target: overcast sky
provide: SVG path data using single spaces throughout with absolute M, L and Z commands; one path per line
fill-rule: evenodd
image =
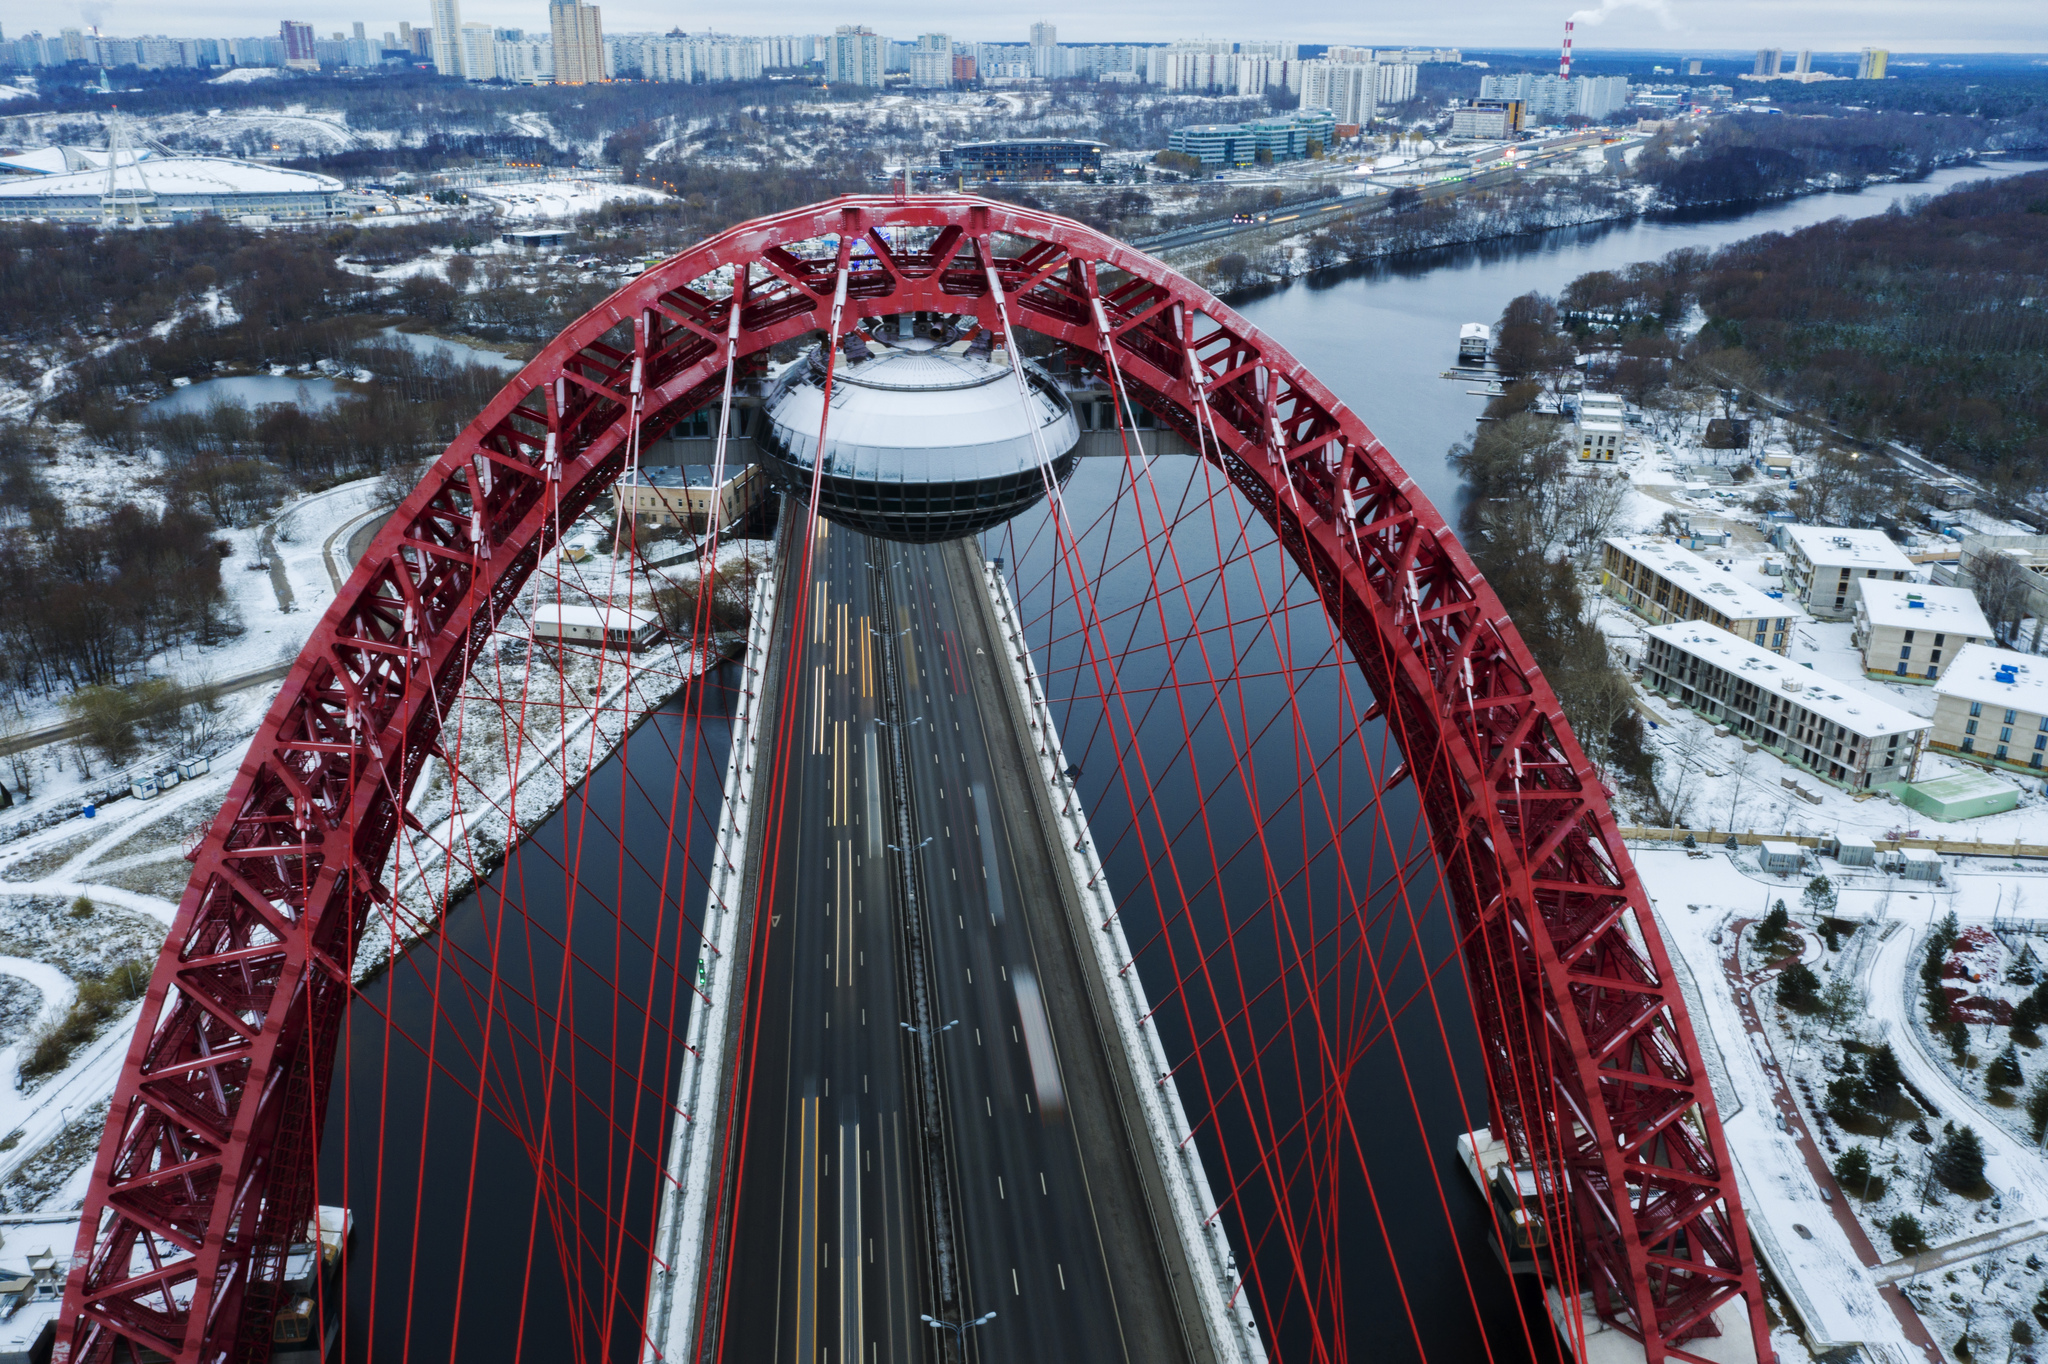
M 656 0 L 602 0 L 603 24 L 607 31 L 686 29 L 764 33 L 827 32 L 837 23 L 864 23 L 895 38 L 937 29 L 971 41 L 1023 41 L 1034 19 L 1054 21 L 1062 42 L 1155 42 L 1182 38 L 1505 48 L 1554 46 L 1574 3 L 1580 3 L 1575 48 L 1585 52 L 1603 48 L 1752 49 L 1763 46 L 1849 52 L 1868 44 L 1898 51 L 2048 52 L 2048 7 L 2039 0 L 1559 0 L 1555 5 L 1533 5 L 1523 0 L 1463 0 L 1453 5 L 1390 0 L 1284 0 L 1249 6 L 1238 0 L 1130 0 L 1108 7 L 1053 0 L 1011 13 L 905 0 L 792 0 L 756 7 L 663 4 Z M 404 20 L 426 26 L 428 0 L 54 0 L 50 4 L 0 0 L 0 25 L 8 35 L 96 22 L 116 36 L 163 32 L 176 36 L 275 34 L 281 17 L 309 20 L 323 36 L 360 19 L 374 37 Z M 547 27 L 545 0 L 460 0 L 463 20 L 536 29 Z

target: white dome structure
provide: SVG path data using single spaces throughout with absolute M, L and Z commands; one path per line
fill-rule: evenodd
M 1055 383 L 1026 364 L 1028 401 L 1022 399 L 1008 360 L 974 354 L 962 344 L 942 348 L 925 339 L 885 344 L 862 338 L 834 366 L 830 416 L 825 418 L 824 365 L 819 351 L 786 371 L 767 404 L 768 426 L 763 439 L 771 475 L 783 490 L 808 502 L 823 417 L 824 455 L 819 514 L 857 530 L 894 541 L 931 542 L 971 535 L 1001 523 L 1037 502 L 1045 494 L 1047 465 L 1059 483 L 1072 474 L 1079 429 L 1070 401 Z

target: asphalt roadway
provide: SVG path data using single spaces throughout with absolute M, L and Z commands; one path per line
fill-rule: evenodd
M 978 1362 L 1178 1361 L 1203 1358 L 1176 1309 L 1177 1249 L 1160 1244 L 1075 945 L 1008 685 L 974 545 L 896 546 L 829 526 L 814 540 L 811 603 L 798 623 L 786 573 L 780 647 L 794 680 L 785 809 L 763 853 L 775 866 L 754 1075 L 741 1083 L 747 1117 L 721 1358 L 825 1364 L 956 1359 L 950 1335 L 919 1320 L 995 1317 L 968 1333 L 966 1359 Z M 929 1090 L 918 1063 L 920 1015 L 936 1028 Z M 940 1246 L 958 1271 L 950 1303 L 941 1300 Z

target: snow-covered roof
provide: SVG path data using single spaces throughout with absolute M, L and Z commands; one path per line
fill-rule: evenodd
M 1582 432 L 1619 433 L 1624 429 L 1622 420 L 1618 416 L 1596 411 L 1585 411 L 1578 420 L 1577 425 Z
M 1734 572 L 1672 542 L 1650 537 L 1611 537 L 1605 543 L 1650 568 L 1660 576 L 1682 588 L 1729 619 L 1794 618 L 1803 614 L 1790 599 L 1774 598 L 1738 578 Z
M 547 625 L 574 626 L 596 629 L 638 630 L 654 622 L 657 618 L 652 611 L 620 606 L 594 606 L 574 604 L 540 603 L 533 608 L 532 619 L 535 626 Z
M 2037 715 L 2048 715 L 2048 659 L 1984 644 L 1974 644 L 1964 647 L 1946 667 L 1934 688 L 1937 696 L 1951 695 L 1965 701 L 1977 701 L 2002 708 L 2024 710 Z
M 1577 399 L 1582 410 L 1594 409 L 1618 415 L 1625 411 L 1625 400 L 1618 395 L 1592 391 L 1582 391 Z
M 1079 439 L 1073 407 L 1042 377 L 1028 386 L 1028 399 L 1021 401 L 1007 357 L 977 358 L 961 342 L 942 349 L 906 341 L 891 345 L 870 339 L 867 344 L 873 359 L 837 365 L 828 430 L 820 425 L 825 403 L 821 369 L 806 365 L 786 374 L 767 405 L 776 436 L 794 463 L 807 467 L 815 460 L 820 429 L 826 429 L 826 465 L 836 476 L 900 482 L 951 483 L 1009 475 L 1034 477 L 1042 461 L 1063 456 Z
M 97 168 L 104 170 L 109 155 L 105 150 L 65 145 L 34 149 L 13 155 L 0 157 L 0 173 L 36 175 L 54 175 Z M 144 161 L 155 159 L 155 153 L 146 148 L 132 149 Z
M 629 471 L 619 479 L 620 486 L 630 488 L 641 486 L 657 489 L 684 488 L 711 488 L 714 469 L 709 464 L 647 466 Z M 747 475 L 751 466 L 736 460 L 728 464 L 726 484 L 730 484 Z
M 1848 567 L 1854 570 L 1913 571 L 1915 566 L 1889 537 L 1881 531 L 1830 527 L 1786 526 L 1785 535 L 1811 563 L 1835 567 Z
M 1810 713 L 1867 738 L 1928 729 L 1929 722 L 1860 690 L 1840 690 L 1843 684 L 1703 621 L 1672 623 L 1649 628 L 1645 634 L 1711 666 L 1783 696 Z
M 1877 579 L 1860 582 L 1862 609 L 1874 625 L 1916 630 L 1925 629 L 1989 640 L 1994 634 L 1972 593 L 1965 588 Z
M 117 190 L 134 192 L 145 188 L 158 196 L 186 196 L 339 193 L 343 188 L 342 181 L 320 174 L 225 158 L 203 157 L 176 157 L 145 161 L 140 167 L 125 162 L 113 171 Z M 108 175 L 103 169 L 0 180 L 0 198 L 16 199 L 64 198 L 101 195 L 106 189 Z

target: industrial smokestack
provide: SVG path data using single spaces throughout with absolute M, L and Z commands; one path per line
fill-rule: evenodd
M 1566 23 L 1562 49 L 1559 75 L 1561 79 L 1568 80 L 1570 76 L 1572 37 L 1574 25 L 1573 21 L 1568 19 Z

